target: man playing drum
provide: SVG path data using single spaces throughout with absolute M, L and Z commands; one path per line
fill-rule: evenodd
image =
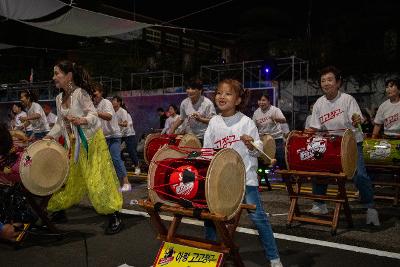
M 382 125 L 384 125 L 384 135 L 391 137 L 395 137 L 400 138 L 400 85 L 400 81 L 397 79 L 392 79 L 385 82 L 386 92 L 388 99 L 379 106 L 377 113 L 374 120 L 374 124 L 375 124 L 372 136 L 372 138 L 378 138 Z
M 356 174 L 353 178 L 356 185 L 360 193 L 361 201 L 367 206 L 367 217 L 366 224 L 380 225 L 378 213 L 374 207 L 373 196 L 374 195 L 371 180 L 366 171 L 363 155 L 363 134 L 359 129 L 362 118 L 360 109 L 355 99 L 351 96 L 345 93 L 340 92 L 339 89 L 342 84 L 342 78 L 338 69 L 333 66 L 329 66 L 321 70 L 321 76 L 320 81 L 322 90 L 324 95 L 319 98 L 314 105 L 310 122 L 310 128 L 306 130 L 314 131 L 321 130 L 333 131 L 338 134 L 342 134 L 344 129 L 351 129 L 355 134 L 357 145 L 358 158 L 357 163 L 357 170 Z M 310 212 L 316 214 L 325 214 L 328 212 L 325 202 L 314 202 Z M 327 190 L 327 185 L 317 184 L 313 183 L 313 194 L 320 195 L 326 194 Z
M 187 130 L 191 133 L 195 134 L 199 138 L 201 142 L 203 142 L 203 138 L 209 122 L 212 116 L 216 115 L 215 108 L 211 100 L 206 97 L 202 95 L 203 90 L 203 86 L 200 81 L 196 81 L 189 84 L 186 90 L 188 97 L 181 102 L 180 109 L 180 117 L 171 127 L 168 132 L 168 134 L 173 134 L 178 127 L 187 119 Z

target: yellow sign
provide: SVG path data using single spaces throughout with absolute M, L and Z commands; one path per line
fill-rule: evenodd
M 176 244 L 172 243 L 164 242 L 161 246 L 153 266 L 155 267 L 164 266 L 172 267 L 177 266 L 193 267 L 197 266 L 208 267 L 217 267 L 221 266 L 223 255 L 222 253 L 186 246 Z

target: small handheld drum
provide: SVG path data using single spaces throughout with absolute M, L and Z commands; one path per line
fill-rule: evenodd
M 267 134 L 261 136 L 261 140 L 263 144 L 263 149 L 264 153 L 268 155 L 269 157 L 273 159 L 275 158 L 276 148 L 276 144 L 274 139 L 271 135 Z M 272 163 L 271 162 L 268 158 L 263 155 L 261 155 L 261 159 L 262 158 L 264 163 L 268 165 Z
M 67 178 L 69 170 L 69 164 L 68 153 L 58 142 L 51 140 L 39 140 L 30 145 L 24 152 L 20 161 L 19 167 L 21 180 L 26 189 L 35 195 L 44 196 L 52 194 L 60 188 L 65 182 Z
M 180 147 L 184 147 L 201 148 L 202 146 L 199 140 L 195 135 L 191 134 L 180 135 L 172 134 L 165 134 L 153 133 L 155 134 L 150 134 L 146 137 L 145 141 L 144 150 L 144 159 L 147 164 L 150 164 L 151 161 L 156 152 L 163 146 L 167 144 L 167 145 L 171 145 Z
M 23 147 L 27 147 L 28 145 L 28 141 L 29 139 L 23 131 L 19 130 L 10 130 L 10 133 L 12 137 L 13 141 L 13 142 L 16 146 Z
M 291 131 L 286 142 L 286 162 L 289 170 L 326 172 L 337 173 L 344 172 L 348 178 L 352 178 L 356 170 L 357 161 L 358 157 L 356 140 L 352 131 L 348 129 L 344 132 L 343 136 L 318 133 L 306 133 L 299 131 Z
M 173 206 L 193 207 L 206 208 L 211 212 L 224 216 L 230 219 L 239 211 L 245 192 L 245 167 L 241 157 L 235 150 L 228 148 L 222 149 L 212 156 L 213 151 L 208 158 L 201 156 L 200 152 L 183 153 L 179 148 L 171 146 L 163 146 L 154 156 L 149 167 L 149 177 L 148 181 L 149 195 L 150 200 L 155 203 L 159 202 Z
M 363 143 L 363 151 L 364 159 L 366 164 L 381 165 L 400 165 L 400 139 L 365 139 Z

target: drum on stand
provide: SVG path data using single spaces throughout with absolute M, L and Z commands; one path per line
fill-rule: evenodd
M 343 136 L 329 134 L 320 132 L 316 133 L 307 133 L 299 131 L 291 131 L 286 142 L 286 161 L 288 170 L 326 172 L 337 173 L 344 172 L 348 178 L 352 178 L 356 170 L 358 157 L 356 140 L 352 131 L 348 129 L 344 131 Z
M 144 159 L 147 164 L 150 164 L 151 161 L 156 152 L 164 145 L 171 145 L 180 147 L 184 147 L 201 148 L 202 146 L 200 141 L 195 135 L 191 134 L 180 135 L 172 134 L 165 134 L 153 133 L 155 134 L 150 134 L 146 137 L 145 141 L 144 150 Z
M 400 165 L 400 139 L 365 139 L 363 143 L 363 151 L 364 159 L 366 164 L 379 165 Z
M 228 148 L 223 149 L 211 156 L 206 157 L 197 152 L 197 157 L 193 158 L 193 153 L 185 153 L 179 150 L 179 148 L 171 146 L 165 146 L 156 152 L 150 164 L 148 184 L 150 200 L 154 203 L 160 202 L 172 206 L 185 206 L 185 204 L 190 203 L 195 207 L 208 208 L 210 212 L 224 216 L 230 219 L 236 215 L 240 208 L 245 192 L 245 166 L 240 156 L 235 150 Z
M 263 149 L 264 153 L 268 155 L 269 157 L 273 159 L 275 158 L 276 150 L 276 144 L 274 139 L 271 135 L 267 134 L 265 134 L 260 137 L 260 138 L 263 144 Z M 269 165 L 271 164 L 271 162 L 268 158 L 263 155 L 259 156 L 261 157 L 264 163 L 264 164 Z
M 51 140 L 40 140 L 35 142 L 25 149 L 20 160 L 19 169 L 21 180 L 25 188 L 34 195 L 43 196 L 50 195 L 62 187 L 67 178 L 69 170 L 69 162 L 68 153 L 58 142 Z

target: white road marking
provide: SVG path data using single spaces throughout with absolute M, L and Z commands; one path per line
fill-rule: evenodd
M 278 239 L 309 244 L 332 248 L 349 251 L 367 254 L 397 259 L 400 259 L 400 253 L 397 253 L 379 250 L 349 245 L 338 243 L 319 240 L 289 235 L 277 233 L 274 233 L 274 238 Z M 120 212 L 124 214 L 136 215 L 146 217 L 150 217 L 147 212 L 124 209 L 123 208 Z M 258 234 L 257 230 L 243 227 L 238 227 L 236 231 L 238 232 L 255 235 L 259 235 Z M 199 220 L 188 219 L 184 218 L 181 222 L 188 224 L 200 226 L 203 226 L 203 222 Z M 172 221 L 173 217 L 165 215 L 159 215 L 163 220 Z M 281 214 L 276 215 L 272 214 L 272 216 L 276 216 Z

